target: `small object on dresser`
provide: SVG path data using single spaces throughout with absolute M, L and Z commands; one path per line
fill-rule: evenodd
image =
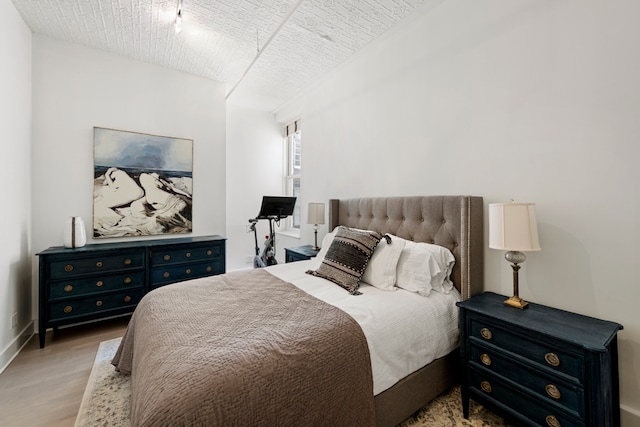
M 561 426 L 620 427 L 617 332 L 623 328 L 620 324 L 585 316 L 532 303 L 527 310 L 512 310 L 503 304 L 504 296 L 487 292 L 456 304 L 460 307 L 460 348 L 464 370 L 461 392 L 464 418 L 469 417 L 469 402 L 471 398 L 518 424 L 556 427 Z
M 302 246 L 289 248 L 285 248 L 285 253 L 286 263 L 304 260 L 309 260 L 317 255 L 320 249 L 317 250 L 313 249 L 312 245 L 304 245 Z
M 81 217 L 77 216 L 67 218 L 65 223 L 63 240 L 64 246 L 68 248 L 72 248 L 83 247 L 86 243 L 86 233 L 84 223 Z

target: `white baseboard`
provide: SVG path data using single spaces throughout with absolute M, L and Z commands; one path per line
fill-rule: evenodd
M 32 320 L 22 331 L 0 354 L 0 373 L 2 373 L 11 362 L 19 353 L 20 351 L 28 341 L 34 334 L 34 323 Z
M 640 427 L 640 411 L 630 407 L 626 405 L 620 405 L 621 413 L 621 427 Z

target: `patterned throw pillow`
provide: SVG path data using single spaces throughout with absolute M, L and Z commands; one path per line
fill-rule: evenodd
M 371 257 L 378 243 L 383 236 L 377 232 L 369 231 L 360 231 L 340 226 L 337 230 L 334 238 L 321 264 L 317 270 L 308 270 L 306 273 L 332 281 L 345 289 L 352 295 L 361 295 L 357 290 L 362 276 Z

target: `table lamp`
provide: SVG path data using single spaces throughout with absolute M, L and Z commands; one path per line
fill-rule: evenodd
M 325 224 L 325 207 L 324 203 L 312 203 L 314 202 L 308 204 L 308 224 L 313 224 L 314 234 L 315 235 L 314 246 L 311 248 L 316 251 L 321 249 L 317 244 L 317 236 L 318 224 Z
M 489 204 L 489 247 L 493 249 L 506 250 L 505 259 L 512 264 L 514 293 L 512 297 L 504 301 L 505 305 L 522 309 L 526 309 L 528 303 L 519 297 L 518 272 L 521 264 L 526 260 L 526 256 L 523 252 L 541 250 L 539 243 L 535 211 L 535 205 L 531 203 L 508 202 L 510 203 L 503 203 Z

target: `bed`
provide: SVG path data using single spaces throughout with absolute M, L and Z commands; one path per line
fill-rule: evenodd
M 366 198 L 329 201 L 329 230 L 340 226 L 386 234 L 408 241 L 434 244 L 448 249 L 455 259 L 450 276 L 453 289 L 445 294 L 433 292 L 427 297 L 403 290 L 388 292 L 365 284 L 353 295 L 325 279 L 306 273 L 320 271 L 322 258 L 178 283 L 149 293 L 137 307 L 113 363 L 117 369 L 132 374 L 132 425 L 396 425 L 457 381 L 458 371 L 456 301 L 481 292 L 483 276 L 483 202 L 480 196 L 417 196 L 412 197 Z M 415 366 L 425 355 L 411 344 L 406 347 L 407 357 L 388 357 L 403 366 L 388 369 L 378 360 L 386 358 L 384 347 L 390 336 L 374 339 L 369 334 L 401 311 L 393 309 L 396 300 L 401 304 L 427 304 L 446 305 L 444 347 L 424 365 Z M 367 301 L 377 301 L 381 311 L 365 312 Z M 370 317 L 381 323 L 366 326 L 362 319 Z M 217 300 L 215 309 L 209 298 Z M 441 327 L 425 327 L 430 331 Z

